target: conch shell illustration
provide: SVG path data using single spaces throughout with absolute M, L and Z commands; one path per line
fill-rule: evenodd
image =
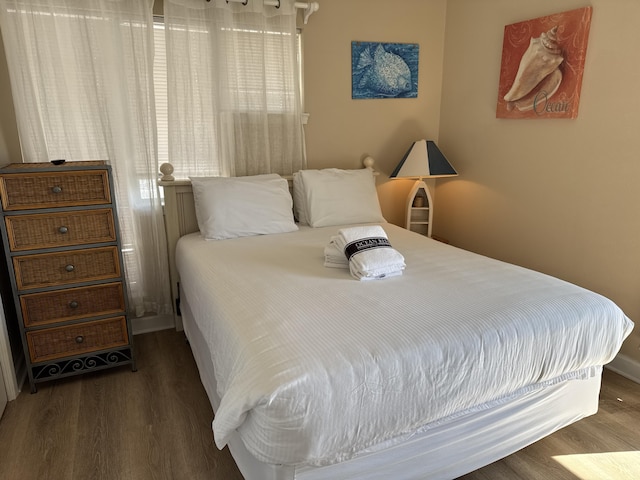
M 557 25 L 550 30 L 541 34 L 539 38 L 531 38 L 529 46 L 522 56 L 515 79 L 511 88 L 503 98 L 508 102 L 515 102 L 523 99 L 535 90 L 544 81 L 548 83 L 547 87 L 551 87 L 554 94 L 562 79 L 562 74 L 558 68 L 564 59 L 557 41 Z M 522 105 L 531 103 L 533 106 L 533 97 L 530 101 L 522 101 Z M 546 89 L 547 98 L 552 94 Z M 524 109 L 516 104 L 520 110 Z
M 546 99 L 548 99 L 555 94 L 559 87 L 563 77 L 559 68 L 557 68 L 541 81 L 533 90 L 523 97 L 513 102 L 507 102 L 507 107 L 508 111 L 512 111 L 514 107 L 521 111 L 525 111 L 532 110 L 536 102 L 540 102 L 540 96 L 542 96 Z

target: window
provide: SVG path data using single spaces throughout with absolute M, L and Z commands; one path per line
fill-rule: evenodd
M 169 157 L 168 138 L 168 111 L 167 88 L 167 68 L 166 57 L 164 24 L 163 17 L 159 16 L 154 16 L 154 46 L 155 50 L 154 65 L 154 82 L 156 113 L 158 159 L 159 165 L 170 161 Z M 302 56 L 302 35 L 298 30 L 297 42 L 298 73 L 301 97 L 302 98 L 303 81 Z M 273 101 L 268 104 L 269 111 L 275 114 L 282 112 L 283 106 L 277 101 Z M 282 92 L 274 82 L 274 95 L 272 98 L 276 100 L 281 97 L 278 94 Z M 251 88 L 250 78 L 246 83 L 247 89 Z M 249 111 L 251 106 L 247 105 L 244 107 Z M 247 35 L 251 35 L 251 31 L 246 30 Z M 282 35 L 279 33 L 274 33 L 274 35 Z

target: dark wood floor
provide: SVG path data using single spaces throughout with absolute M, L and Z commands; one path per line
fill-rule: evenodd
M 16 401 L 10 402 L 0 423 L 0 479 L 14 480 L 101 480 L 189 479 L 241 480 L 240 476 L 227 449 L 219 452 L 213 444 L 211 428 L 212 411 L 200 382 L 190 350 L 181 333 L 169 330 L 136 336 L 138 371 L 133 373 L 126 367 L 39 385 L 38 394 L 21 393 Z M 609 371 L 605 371 L 599 413 L 564 429 L 509 457 L 463 477 L 467 480 L 533 479 L 574 480 L 640 479 L 640 386 Z
M 191 479 L 242 479 L 228 451 L 218 451 L 213 444 L 211 425 L 213 414 L 200 380 L 189 348 L 180 332 L 166 331 L 135 336 L 138 372 L 125 367 L 39 385 L 37 394 L 22 392 L 16 401 L 10 402 L 0 424 L 0 479 L 40 480 Z

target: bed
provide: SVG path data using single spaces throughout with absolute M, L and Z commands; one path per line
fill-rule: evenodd
M 612 360 L 634 325 L 614 303 L 600 295 L 555 278 L 465 251 L 384 222 L 366 172 L 329 170 L 299 173 L 287 186 L 273 177 L 259 180 L 274 185 L 280 212 L 293 204 L 299 223 L 281 222 L 257 233 L 249 228 L 272 214 L 254 207 L 271 202 L 252 183 L 230 184 L 196 178 L 189 181 L 163 181 L 173 291 L 179 301 L 179 321 L 189 341 L 205 389 L 215 413 L 213 424 L 215 443 L 220 449 L 227 444 L 243 476 L 248 480 L 379 479 L 453 479 L 510 454 L 563 427 L 597 411 L 602 366 Z M 323 251 L 333 236 L 356 225 L 382 226 L 393 249 L 403 255 L 406 265 L 401 275 L 370 281 L 357 281 L 347 269 L 325 267 Z M 235 202 L 234 220 L 252 210 L 230 230 L 207 225 L 207 218 L 220 217 Z M 338 203 L 327 192 L 341 192 Z

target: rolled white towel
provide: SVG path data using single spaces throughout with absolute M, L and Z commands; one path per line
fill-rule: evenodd
M 396 250 L 391 247 L 386 233 L 382 227 L 378 225 L 362 226 L 340 229 L 334 242 L 339 249 L 343 251 L 348 259 L 350 271 L 355 278 L 362 280 L 378 279 L 401 275 L 406 265 L 403 256 Z
M 343 251 L 338 248 L 333 240 L 333 236 L 331 241 L 324 249 L 324 266 L 332 268 L 349 268 L 349 263 Z

